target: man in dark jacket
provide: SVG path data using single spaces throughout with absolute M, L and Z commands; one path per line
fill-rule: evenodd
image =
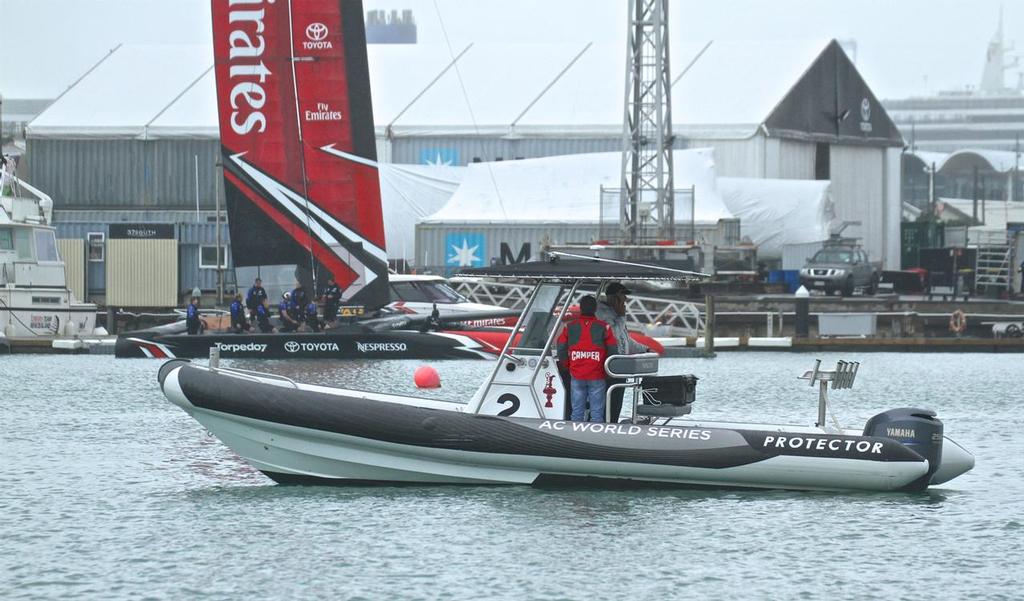
M 328 324 L 332 324 L 336 321 L 338 309 L 341 297 L 341 292 L 333 275 L 327 278 L 327 284 L 321 296 L 324 304 L 324 321 Z
M 186 319 L 187 331 L 188 335 L 198 335 L 201 331 L 201 321 L 199 315 L 199 297 L 192 297 L 187 308 Z
M 615 352 L 617 345 L 616 339 L 608 324 L 594 317 L 598 302 L 593 296 L 587 295 L 580 299 L 580 316 L 566 324 L 558 339 L 558 356 L 560 361 L 567 363 L 571 377 L 571 421 L 585 421 L 585 410 L 589 408 L 590 422 L 604 422 L 605 396 L 606 391 L 604 362 L 609 355 Z
M 256 309 L 256 317 L 255 321 L 261 333 L 269 333 L 274 331 L 270 321 L 270 311 L 268 307 L 268 302 L 265 297 Z
M 313 302 L 309 302 L 306 306 L 304 313 L 304 320 L 306 325 L 311 331 L 315 332 L 321 330 L 321 325 L 317 313 L 317 305 Z
M 243 306 L 241 294 L 236 294 L 230 307 L 231 330 L 235 333 L 241 333 L 250 329 L 250 325 L 246 318 L 245 311 Z
M 256 278 L 253 285 L 248 291 L 245 300 L 245 306 L 249 311 L 251 319 L 255 322 L 257 309 L 263 302 L 267 298 L 267 294 L 265 290 L 262 286 L 262 282 L 260 278 Z
M 279 311 L 279 317 L 281 324 L 279 330 L 282 332 L 292 332 L 297 330 L 300 324 L 294 317 L 295 313 L 292 296 L 290 292 L 285 292 L 278 307 Z
M 596 312 L 597 317 L 609 324 L 615 337 L 618 342 L 617 349 L 613 349 L 612 354 L 636 354 L 648 352 L 648 348 L 632 339 L 626 325 L 626 305 L 628 301 L 628 295 L 633 292 L 619 282 L 611 282 L 605 289 L 605 301 L 600 303 Z M 631 402 L 623 406 L 623 388 L 618 388 L 612 392 L 611 406 L 609 418 L 610 422 L 633 421 L 633 408 Z M 624 382 L 624 379 L 608 378 L 607 385 Z

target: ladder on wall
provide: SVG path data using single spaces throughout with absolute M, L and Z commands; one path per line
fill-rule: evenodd
M 1011 251 L 1009 246 L 1002 245 L 998 246 L 978 246 L 977 263 L 975 283 L 979 293 L 991 290 L 999 293 L 1007 291 L 1010 285 L 1010 257 Z

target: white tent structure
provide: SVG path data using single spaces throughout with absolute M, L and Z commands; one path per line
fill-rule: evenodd
M 601 220 L 600 192 L 602 188 L 618 188 L 620 184 L 621 153 L 592 153 L 469 165 L 464 182 L 444 207 L 424 219 L 424 223 L 470 224 L 483 223 L 537 223 L 552 224 L 575 223 L 598 224 Z M 675 179 L 677 188 L 695 187 L 696 206 L 696 220 L 703 223 L 716 223 L 719 219 L 732 217 L 718 196 L 715 184 L 713 151 L 708 149 L 674 151 Z M 690 207 L 677 199 L 676 217 L 689 220 Z M 614 218 L 616 214 L 613 210 L 604 214 Z
M 758 259 L 778 259 L 782 257 L 783 246 L 814 243 L 827 240 L 836 220 L 834 207 L 831 197 L 830 182 L 818 180 L 794 180 L 743 178 L 717 178 L 718 190 L 724 204 L 733 216 L 740 219 L 741 235 L 758 246 Z
M 434 267 L 442 257 L 453 255 L 452 244 L 475 248 L 476 265 L 502 259 L 502 244 L 514 254 L 522 247 L 533 249 L 545 242 L 557 244 L 586 242 L 601 237 L 602 212 L 600 189 L 619 186 L 620 153 L 592 153 L 469 165 L 461 185 L 442 208 L 421 220 L 417 228 L 416 265 Z M 723 219 L 740 219 L 741 234 L 758 246 L 758 258 L 781 259 L 783 245 L 820 242 L 828 238 L 830 226 L 835 218 L 828 181 L 745 178 L 716 178 L 712 149 L 675 150 L 674 155 L 676 187 L 695 187 L 694 204 L 697 241 L 706 245 L 716 244 L 717 223 Z M 677 195 L 676 232 L 686 232 L 690 211 L 688 200 L 680 202 Z
M 467 171 L 466 167 L 383 164 L 379 166 L 383 220 L 385 228 L 386 247 L 390 258 L 411 260 L 415 245 L 414 237 L 416 224 L 444 207 L 458 188 Z

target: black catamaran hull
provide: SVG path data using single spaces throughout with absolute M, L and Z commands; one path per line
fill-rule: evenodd
M 211 348 L 217 348 L 223 358 L 293 359 L 436 359 L 493 358 L 500 349 L 496 349 L 483 340 L 477 340 L 465 333 L 421 332 L 414 330 L 399 330 L 371 333 L 358 329 L 348 331 L 340 329 L 327 332 L 250 334 L 212 333 L 198 335 L 176 334 L 155 334 L 145 331 L 128 333 L 118 337 L 115 346 L 115 356 L 122 358 L 196 358 L 209 356 Z
M 738 428 L 695 423 L 667 426 L 596 424 L 538 419 L 524 419 L 464 413 L 459 404 L 301 385 L 268 376 L 241 375 L 172 361 L 161 367 L 159 378 L 165 395 L 253 465 L 279 483 L 314 482 L 337 484 L 376 482 L 434 483 L 538 483 L 550 478 L 596 478 L 608 481 L 694 486 L 823 490 L 918 490 L 947 480 L 973 467 L 973 457 L 949 439 L 939 469 L 930 478 L 928 461 L 902 443 L 889 438 L 827 433 L 819 429 L 760 425 Z

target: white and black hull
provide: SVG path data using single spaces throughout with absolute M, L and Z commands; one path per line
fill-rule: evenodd
M 973 467 L 973 457 L 947 438 L 939 469 L 930 471 L 928 460 L 907 446 L 891 438 L 829 433 L 823 429 L 753 424 L 739 425 L 673 421 L 672 425 L 589 424 L 557 420 L 512 418 L 463 412 L 461 404 L 304 385 L 277 378 L 210 369 L 173 360 L 162 367 L 159 375 L 164 394 L 250 463 L 277 482 L 340 484 L 375 482 L 400 483 L 501 483 L 534 484 L 547 480 L 600 479 L 609 483 L 663 483 L 682 486 L 876 491 L 919 490 L 957 476 Z

